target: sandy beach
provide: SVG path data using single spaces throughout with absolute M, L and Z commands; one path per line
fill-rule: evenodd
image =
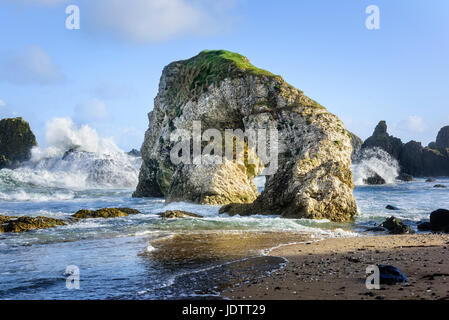
M 403 299 L 429 299 L 434 300 L 449 299 L 449 235 L 426 234 L 418 235 L 374 236 L 348 238 L 326 239 L 321 241 L 281 246 L 271 251 L 269 255 L 287 258 L 288 262 L 282 270 L 273 273 L 267 277 L 227 289 L 221 295 L 230 299 L 244 300 L 263 299 L 287 299 L 294 300 L 309 299 L 318 300 L 323 299 L 342 300 Z M 381 285 L 380 290 L 368 290 L 365 285 L 366 275 L 366 267 L 375 264 L 383 264 L 396 266 L 408 277 L 410 284 Z

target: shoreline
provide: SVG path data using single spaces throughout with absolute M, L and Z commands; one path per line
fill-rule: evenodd
M 419 234 L 417 235 L 386 235 L 343 238 L 333 238 L 303 243 L 282 245 L 269 251 L 268 256 L 286 258 L 287 262 L 284 268 L 274 272 L 263 278 L 253 279 L 243 284 L 239 284 L 221 291 L 221 297 L 225 299 L 238 300 L 363 300 L 383 299 L 400 300 L 406 299 L 429 300 L 449 299 L 449 234 Z M 381 285 L 380 290 L 368 290 L 365 285 L 366 275 L 366 267 L 377 264 L 384 264 L 396 266 L 407 275 L 410 284 Z

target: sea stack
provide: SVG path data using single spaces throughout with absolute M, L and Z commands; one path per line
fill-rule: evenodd
M 272 214 L 295 218 L 325 218 L 335 221 L 347 221 L 358 212 L 352 192 L 354 187 L 351 169 L 351 136 L 339 119 L 302 92 L 288 84 L 279 76 L 255 67 L 242 55 L 222 50 L 202 52 L 191 59 L 174 62 L 164 68 L 153 110 L 149 114 L 149 125 L 141 151 L 143 163 L 134 197 L 163 197 L 168 201 L 189 201 L 202 204 L 225 205 L 220 211 L 232 214 Z M 175 144 L 170 139 L 171 134 L 177 130 L 193 131 L 194 121 L 201 121 L 201 130 L 216 129 L 223 133 L 227 129 L 240 129 L 245 132 L 251 129 L 277 130 L 279 146 L 277 171 L 267 177 L 264 191 L 259 195 L 252 179 L 262 171 L 262 166 L 248 164 L 247 158 L 257 153 L 246 143 L 243 161 L 229 161 L 224 159 L 222 164 L 173 164 L 170 158 L 170 152 Z
M 0 120 L 0 168 L 11 168 L 18 165 L 21 162 L 29 160 L 31 156 L 31 149 L 38 145 L 35 136 L 31 130 L 29 123 L 19 117 L 17 118 L 8 118 Z

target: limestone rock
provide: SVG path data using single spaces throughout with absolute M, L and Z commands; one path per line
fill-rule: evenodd
M 5 167 L 9 168 L 17 165 L 21 162 L 29 160 L 31 156 L 31 149 L 37 145 L 36 139 L 28 123 L 21 118 L 8 118 L 0 120 L 0 169 Z
M 230 204 L 246 204 L 247 213 L 255 214 L 277 214 L 285 217 L 306 218 L 326 218 L 336 221 L 348 221 L 357 211 L 355 201 L 352 195 L 354 185 L 350 168 L 352 147 L 350 135 L 340 120 L 316 102 L 288 84 L 280 77 L 252 66 L 247 58 L 235 53 L 220 50 L 216 51 L 204 51 L 190 59 L 171 63 L 163 70 L 153 111 L 149 113 L 149 125 L 141 151 L 143 162 L 135 197 L 164 197 L 168 202 L 184 200 L 205 204 L 225 205 Z M 170 160 L 170 153 L 175 143 L 170 141 L 170 134 L 178 129 L 193 131 L 193 121 L 201 121 L 202 131 L 214 128 L 223 133 L 225 129 L 277 129 L 279 138 L 278 169 L 273 175 L 268 176 L 264 191 L 259 195 L 252 179 L 260 173 L 264 166 L 250 164 L 246 156 L 256 151 L 246 145 L 243 160 L 225 160 L 220 164 L 173 164 Z M 216 155 L 209 154 L 211 160 Z
M 202 216 L 200 215 L 184 211 L 176 210 L 169 210 L 159 214 L 165 221 L 165 219 L 182 218 L 202 218 Z

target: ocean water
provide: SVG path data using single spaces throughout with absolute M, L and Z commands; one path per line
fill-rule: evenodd
M 231 217 L 218 214 L 219 207 L 182 203 L 165 204 L 164 199 L 154 198 L 134 199 L 131 195 L 136 185 L 141 159 L 129 156 L 120 150 L 111 142 L 100 138 L 88 128 L 76 128 L 68 121 L 53 122 L 48 129 L 47 149 L 34 149 L 32 160 L 15 170 L 0 169 L 0 214 L 15 216 L 42 216 L 66 218 L 81 209 L 96 209 L 106 207 L 129 207 L 139 209 L 142 214 L 110 219 L 86 219 L 66 226 L 17 234 L 0 234 L 0 299 L 168 299 L 217 297 L 221 289 L 243 281 L 250 281 L 249 277 L 262 277 L 285 265 L 285 258 L 268 256 L 270 248 L 289 243 L 311 241 L 332 237 L 362 236 L 367 234 L 365 229 L 394 214 L 413 226 L 429 217 L 430 212 L 439 208 L 449 208 L 449 189 L 437 189 L 423 179 L 408 183 L 397 182 L 391 176 L 396 174 L 396 164 L 390 160 L 368 157 L 352 167 L 357 185 L 354 192 L 360 212 L 354 223 L 332 223 L 326 220 L 284 219 L 274 216 Z M 162 220 L 157 214 L 164 210 L 180 209 L 203 215 L 203 219 Z M 80 289 L 67 289 L 67 266 L 76 266 L 80 272 Z M 373 169 L 391 183 L 381 186 L 365 186 L 362 179 Z M 399 207 L 400 211 L 389 211 L 384 208 L 389 204 Z M 265 178 L 257 177 L 256 183 L 261 191 Z M 437 183 L 449 186 L 449 178 L 439 178 Z M 77 151 L 66 153 L 70 148 Z

